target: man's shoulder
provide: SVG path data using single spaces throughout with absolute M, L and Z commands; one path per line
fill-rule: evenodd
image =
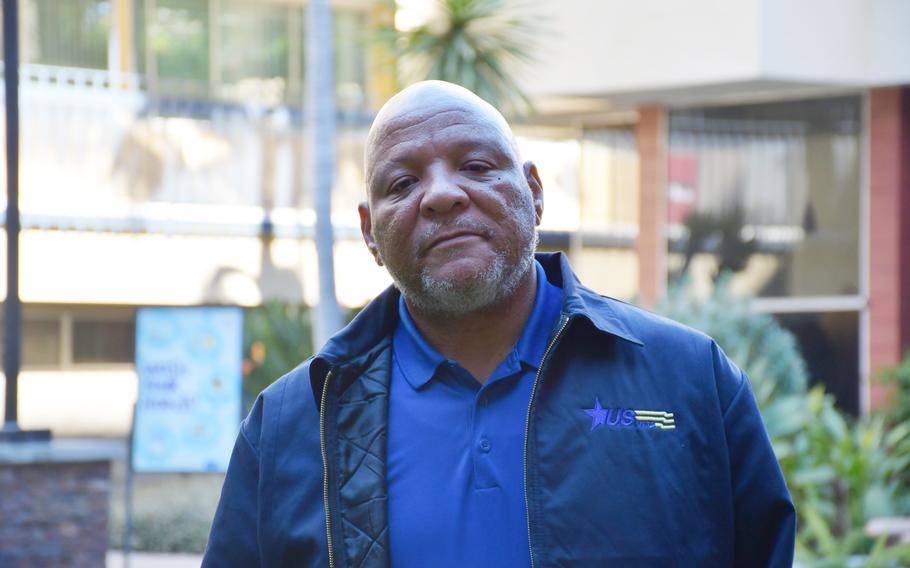
M 579 313 L 585 316 L 598 328 L 626 340 L 627 342 L 645 347 L 646 353 L 655 347 L 697 347 L 699 351 L 710 348 L 713 342 L 711 338 L 696 330 L 645 309 L 611 297 L 603 295 L 585 286 L 573 271 L 564 253 L 541 253 L 535 256 L 550 280 L 563 289 L 564 301 L 564 309 L 570 313 Z
M 722 406 L 726 408 L 730 401 L 743 386 L 747 382 L 743 373 L 725 354 L 713 338 L 700 331 L 666 317 L 616 299 L 602 297 L 612 311 L 641 343 L 641 353 L 644 358 L 654 362 L 659 361 L 662 366 L 683 371 L 680 377 L 686 377 L 691 380 L 697 380 L 701 377 L 712 377 Z
M 310 357 L 301 362 L 294 368 L 263 389 L 261 396 L 270 401 L 280 401 L 288 390 L 295 391 L 304 391 L 298 394 L 304 395 L 308 392 L 312 399 L 312 393 L 310 377 L 310 369 L 315 357 Z
M 296 424 L 298 428 L 306 431 L 308 424 L 318 428 L 319 410 L 317 401 L 314 396 L 310 379 L 310 367 L 314 358 L 311 357 L 272 383 L 259 394 L 249 414 L 242 423 L 241 432 L 257 452 L 265 442 L 281 436 L 287 429 L 283 426 L 291 423 Z
M 714 341 L 711 337 L 700 331 L 644 308 L 607 296 L 599 295 L 600 304 L 605 313 L 613 317 L 625 328 L 629 331 L 630 335 L 644 346 L 650 348 L 691 346 L 701 349 L 710 348 Z

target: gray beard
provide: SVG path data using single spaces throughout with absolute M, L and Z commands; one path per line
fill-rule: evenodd
M 493 262 L 477 274 L 467 283 L 435 278 L 425 270 L 420 273 L 419 278 L 406 281 L 392 274 L 393 280 L 404 296 L 408 304 L 421 311 L 446 316 L 461 316 L 494 305 L 503 299 L 513 295 L 524 278 L 533 267 L 534 255 L 538 241 L 538 235 L 532 223 L 521 237 L 523 242 L 522 247 L 515 262 L 511 264 L 508 251 L 497 251 Z
M 530 191 L 515 196 L 508 205 L 522 218 L 518 226 L 518 250 L 497 250 L 491 263 L 466 281 L 455 281 L 436 278 L 425 268 L 418 274 L 402 274 L 386 263 L 389 274 L 409 305 L 420 311 L 441 316 L 458 317 L 492 306 L 513 295 L 534 264 L 534 255 L 539 239 L 536 227 L 536 217 Z M 447 224 L 446 228 L 464 228 L 483 234 L 487 233 L 487 228 L 474 222 L 459 218 Z M 421 244 L 430 242 L 444 228 L 438 224 L 427 228 L 420 240 Z

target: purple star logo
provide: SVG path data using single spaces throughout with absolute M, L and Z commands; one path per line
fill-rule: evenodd
M 592 417 L 592 421 L 591 430 L 593 430 L 599 426 L 604 425 L 608 412 L 600 405 L 599 398 L 595 397 L 595 404 L 594 408 L 588 409 L 584 409 L 585 413 Z

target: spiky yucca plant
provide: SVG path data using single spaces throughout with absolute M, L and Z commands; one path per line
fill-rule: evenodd
M 497 107 L 513 113 L 529 112 L 532 108 L 529 97 L 520 89 L 516 76 L 516 64 L 529 63 L 533 59 L 529 47 L 534 45 L 533 36 L 539 31 L 528 3 L 497 0 L 439 0 L 436 13 L 430 21 L 416 28 L 402 31 L 383 29 L 379 37 L 389 42 L 393 53 L 400 58 L 404 77 L 408 82 L 429 79 L 443 80 L 461 85 Z

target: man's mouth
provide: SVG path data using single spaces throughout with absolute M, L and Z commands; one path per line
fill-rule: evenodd
M 461 230 L 448 232 L 434 238 L 425 249 L 427 251 L 441 245 L 455 244 L 475 238 L 482 238 L 482 236 L 476 232 Z
M 441 246 L 456 245 L 466 243 L 475 238 L 488 239 L 492 238 L 492 231 L 482 224 L 465 220 L 460 220 L 447 226 L 437 225 L 428 229 L 424 235 L 421 245 L 417 248 L 419 258 L 425 255 L 432 249 Z

